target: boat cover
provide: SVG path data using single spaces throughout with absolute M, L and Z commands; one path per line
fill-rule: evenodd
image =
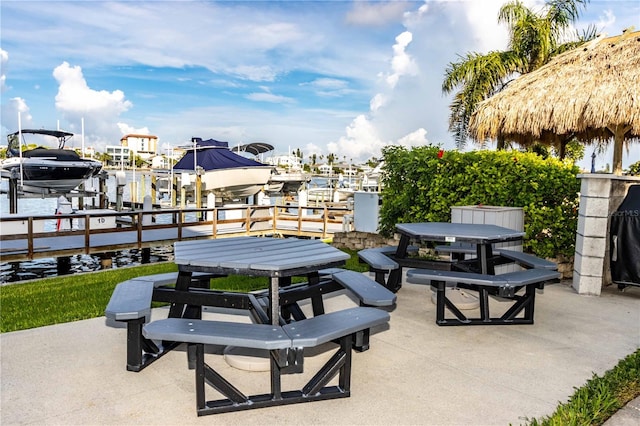
M 612 215 L 610 222 L 610 265 L 612 281 L 615 283 L 625 285 L 629 284 L 634 285 L 640 285 L 640 185 L 634 185 L 630 187 L 626 196 L 619 208 Z
M 194 170 L 194 154 L 195 156 L 195 163 L 206 171 L 212 170 L 245 167 L 266 166 L 264 164 L 236 154 L 228 149 L 228 143 L 217 141 L 212 139 L 206 140 L 202 140 L 198 138 L 194 138 L 196 146 L 195 154 L 193 149 L 188 150 L 184 156 L 179 160 L 173 168 L 179 170 Z

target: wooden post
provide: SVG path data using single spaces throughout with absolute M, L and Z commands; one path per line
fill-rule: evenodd
M 202 177 L 200 172 L 199 169 L 196 173 L 195 188 L 195 192 L 194 196 L 195 198 L 196 208 L 200 209 L 202 206 L 202 195 L 201 191 L 202 187 Z M 197 212 L 196 215 L 196 220 L 198 221 L 202 220 L 202 212 Z
M 151 197 L 154 202 L 158 199 L 157 196 L 157 178 L 155 174 L 152 174 L 151 177 Z
M 106 181 L 107 183 L 108 173 L 105 171 L 101 171 L 98 176 L 99 182 L 99 209 L 107 209 L 109 208 L 107 196 L 107 186 Z
M 170 188 L 170 198 L 171 200 L 170 205 L 175 208 L 177 204 L 177 175 L 173 175 L 173 178 L 170 183 L 171 187 Z
M 84 207 L 84 198 L 85 197 L 81 196 L 79 197 L 78 198 L 78 209 L 82 210 Z M 79 186 L 78 188 L 80 193 L 84 193 L 85 189 L 85 181 L 83 181 Z
M 108 269 L 112 268 L 112 256 L 111 258 L 112 253 L 99 253 L 101 269 Z

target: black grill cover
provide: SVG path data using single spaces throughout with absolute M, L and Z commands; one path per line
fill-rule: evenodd
M 619 284 L 625 284 L 640 285 L 640 185 L 634 185 L 629 188 L 628 193 L 619 208 L 612 215 L 610 222 L 610 263 L 612 282 Z

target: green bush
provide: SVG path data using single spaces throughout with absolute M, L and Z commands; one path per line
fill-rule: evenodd
M 396 223 L 432 221 L 451 221 L 451 206 L 480 205 L 491 205 L 523 208 L 525 217 L 524 224 L 524 249 L 542 257 L 554 257 L 559 254 L 571 256 L 574 250 L 580 182 L 577 178 L 578 166 L 567 164 L 553 158 L 543 159 L 536 154 L 513 151 L 476 151 L 465 153 L 455 151 L 444 152 L 439 159 L 439 148 L 432 146 L 419 147 L 411 150 L 392 145 L 384 150 L 385 172 L 383 179 L 382 204 L 380 214 L 380 230 L 383 235 L 391 235 L 394 231 Z

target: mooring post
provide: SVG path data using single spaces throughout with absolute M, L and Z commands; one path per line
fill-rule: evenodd
M 170 199 L 171 197 L 171 201 L 170 203 L 171 207 L 175 208 L 177 204 L 177 183 L 178 179 L 177 175 L 172 174 L 172 178 L 170 183 L 171 185 L 171 193 Z
M 118 171 L 116 174 L 116 211 L 122 211 L 123 207 L 123 198 L 124 188 L 126 184 L 126 174 L 122 171 Z
M 157 197 L 157 178 L 155 174 L 151 174 L 151 196 L 153 201 L 154 199 L 154 203 L 158 198 Z
M 195 192 L 194 196 L 196 204 L 196 208 L 202 208 L 202 192 L 201 194 L 202 186 L 202 175 L 204 171 L 202 167 L 198 167 L 196 170 L 195 188 Z M 198 211 L 196 215 L 196 220 L 198 221 L 203 220 L 202 212 Z
M 98 174 L 99 186 L 99 209 L 108 209 L 109 207 L 108 203 L 107 190 L 107 185 L 108 173 L 104 170 Z
M 100 257 L 100 261 L 101 269 L 108 269 L 112 268 L 112 253 L 100 253 L 99 256 Z
M 60 275 L 65 275 L 70 274 L 71 268 L 71 258 L 68 256 L 62 256 L 56 258 L 57 264 L 57 274 Z
M 15 168 L 11 170 L 11 174 L 9 180 L 9 194 L 10 214 L 17 214 L 18 210 L 18 189 L 19 169 Z
M 148 264 L 150 263 L 151 253 L 151 249 L 147 247 L 141 249 L 141 263 L 144 264 Z

